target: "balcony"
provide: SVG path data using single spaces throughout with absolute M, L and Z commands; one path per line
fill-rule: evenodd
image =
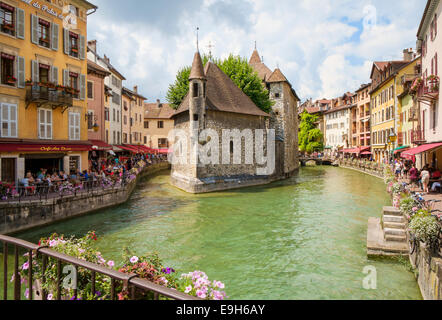
M 413 107 L 411 108 L 410 109 L 408 118 L 408 122 L 415 122 L 419 120 L 418 117 L 418 111 L 417 107 Z
M 57 107 L 63 108 L 63 112 L 68 108 L 73 107 L 73 97 L 74 93 L 66 91 L 65 89 L 61 90 L 60 89 L 37 85 L 26 86 L 26 108 L 28 108 L 31 103 L 37 104 L 37 107 L 50 106 L 54 109 L 59 108 Z
M 438 100 L 439 92 L 439 78 L 436 76 L 431 76 L 425 81 L 427 82 L 423 82 L 418 91 L 418 97 L 420 102 L 424 101 L 428 102 L 433 103 Z
M 425 131 L 421 130 L 413 130 L 411 133 L 411 142 L 418 145 L 426 143 L 425 135 Z

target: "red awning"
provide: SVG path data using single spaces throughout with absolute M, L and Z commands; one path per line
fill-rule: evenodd
M 84 144 L 72 144 L 50 143 L 29 144 L 25 143 L 0 143 L 0 152 L 29 152 L 48 153 L 52 153 L 83 151 L 92 151 L 92 145 Z
M 112 146 L 102 141 L 98 140 L 89 140 L 89 141 L 92 145 L 92 149 L 99 150 L 112 150 Z
M 359 148 L 354 148 L 356 149 L 345 149 L 344 148 L 343 153 L 352 154 L 358 154 L 359 152 Z
M 362 155 L 371 155 L 373 154 L 369 151 L 365 151 L 360 154 Z
M 442 143 L 434 143 L 432 144 L 428 144 L 420 146 L 419 147 L 408 150 L 401 153 L 401 157 L 410 160 L 415 161 L 415 156 L 424 152 L 430 151 L 434 149 L 442 147 Z
M 126 145 L 127 146 L 118 146 L 118 148 L 123 149 L 123 150 L 128 151 L 132 153 L 138 153 L 138 151 L 130 146 Z
M 171 153 L 171 150 L 169 149 L 159 149 L 157 150 L 159 154 L 166 154 Z

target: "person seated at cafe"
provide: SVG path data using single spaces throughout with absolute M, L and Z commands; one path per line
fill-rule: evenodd
M 440 179 L 442 175 L 440 171 L 438 170 L 440 169 L 434 169 L 434 170 L 431 176 L 433 180 L 434 179 Z
M 37 175 L 37 179 L 40 179 L 38 180 L 43 181 L 45 179 L 47 170 L 42 168 L 41 170 L 40 168 L 40 173 Z
M 84 170 L 82 176 L 86 181 L 89 180 L 89 175 L 87 170 Z
M 45 179 L 45 181 L 50 187 L 53 186 L 52 179 L 51 180 L 51 175 L 48 174 Z
M 26 177 L 28 180 L 29 184 L 33 184 L 35 183 L 35 179 L 33 177 L 31 172 L 28 172 L 26 176 Z

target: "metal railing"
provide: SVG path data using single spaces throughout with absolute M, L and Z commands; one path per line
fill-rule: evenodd
M 79 179 L 79 184 L 74 181 L 76 179 L 69 179 L 63 182 L 52 182 L 50 186 L 48 183 L 43 183 L 35 185 L 25 186 L 10 186 L 0 185 L 0 204 L 4 203 L 32 201 L 39 201 L 62 198 L 68 196 L 76 196 L 82 194 L 89 194 L 96 191 L 115 190 L 115 189 L 124 188 L 131 181 L 130 179 L 131 173 L 127 172 L 120 178 L 114 179 L 108 178 L 104 179 L 100 177 L 96 179 L 90 178 L 87 180 L 83 180 Z M 156 160 L 140 169 L 156 164 L 164 162 Z M 140 168 L 137 164 L 134 168 Z
M 39 102 L 45 102 L 57 105 L 64 106 L 73 107 L 73 95 L 64 91 L 60 91 L 54 88 L 50 88 L 42 86 L 36 85 L 31 86 L 27 86 L 26 93 L 26 103 Z
M 99 265 L 75 258 L 52 250 L 45 246 L 39 246 L 26 241 L 2 235 L 0 235 L 0 241 L 3 242 L 3 299 L 8 301 L 8 262 L 9 246 L 14 246 L 13 293 L 13 300 L 21 300 L 21 279 L 19 271 L 20 253 L 20 249 L 27 251 L 29 267 L 27 281 L 29 296 L 29 300 L 34 300 L 34 279 L 33 257 L 42 260 L 43 277 L 40 279 L 42 283 L 42 289 L 46 283 L 45 274 L 48 263 L 48 257 L 57 260 L 57 278 L 56 282 L 57 292 L 53 294 L 54 300 L 62 300 L 62 277 L 63 263 L 74 266 L 76 269 L 81 268 L 88 270 L 91 274 L 91 293 L 93 297 L 96 292 L 96 275 L 99 274 L 110 278 L 111 282 L 110 291 L 110 300 L 117 300 L 116 288 L 118 284 L 123 284 L 123 290 L 129 292 L 131 301 L 136 299 L 135 293 L 137 289 L 145 293 L 152 292 L 154 295 L 154 300 L 159 300 L 160 296 L 175 300 L 202 300 L 200 299 L 180 292 L 151 282 L 140 278 L 134 274 L 128 274 L 109 269 Z M 47 300 L 48 293 L 43 288 L 42 293 L 42 300 Z M 74 289 L 74 296 L 77 296 L 77 289 Z

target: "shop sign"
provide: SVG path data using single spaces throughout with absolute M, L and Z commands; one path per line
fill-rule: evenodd
M 21 1 L 40 10 L 50 14 L 53 16 L 63 20 L 64 18 L 65 17 L 61 14 L 59 14 L 53 9 L 49 7 L 45 4 L 41 5 L 38 1 L 28 0 L 23 0 Z

